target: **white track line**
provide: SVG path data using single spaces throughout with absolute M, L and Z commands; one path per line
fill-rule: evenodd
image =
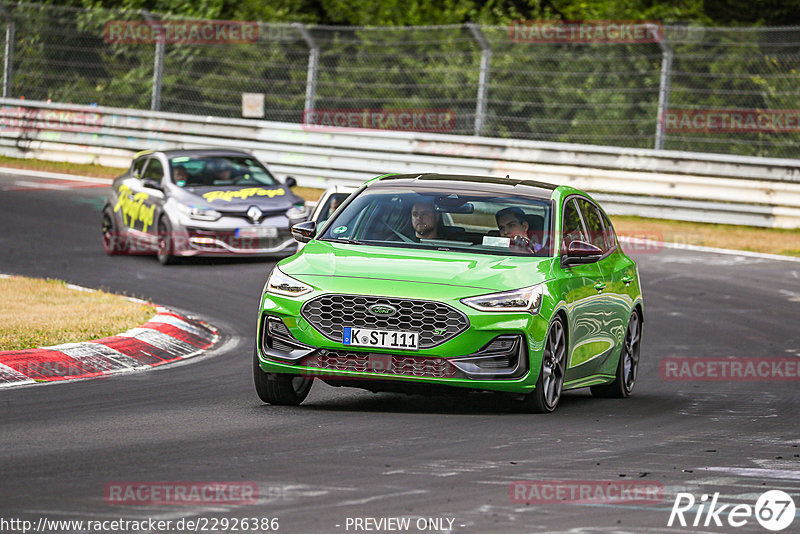
M 59 180 L 76 181 L 80 181 L 90 183 L 111 185 L 113 179 L 103 178 L 88 177 L 84 176 L 44 171 L 40 171 L 12 168 L 0 167 L 0 174 L 14 175 L 30 177 L 47 178 Z M 120 174 L 126 171 L 122 168 Z

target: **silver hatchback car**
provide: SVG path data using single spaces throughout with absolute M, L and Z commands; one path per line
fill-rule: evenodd
M 111 194 L 103 208 L 102 223 L 103 246 L 107 254 L 155 254 L 162 264 L 175 263 L 180 257 L 234 255 L 274 255 L 294 252 L 297 245 L 291 234 L 291 226 L 308 218 L 309 212 L 304 201 L 289 189 L 297 184 L 290 176 L 283 184 L 253 155 L 243 151 L 202 149 L 196 150 L 145 151 L 136 154 L 128 171 L 113 181 Z

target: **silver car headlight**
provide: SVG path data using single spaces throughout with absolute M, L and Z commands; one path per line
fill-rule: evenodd
M 309 216 L 310 212 L 309 208 L 304 203 L 300 203 L 295 205 L 286 212 L 287 218 L 292 219 L 305 219 Z
M 182 213 L 192 219 L 204 221 L 215 221 L 222 217 L 221 213 L 213 209 L 205 207 L 181 204 L 177 204 L 177 209 Z
M 266 291 L 274 294 L 291 297 L 295 297 L 303 295 L 313 291 L 312 287 L 287 275 L 275 267 L 266 284 Z
M 541 284 L 520 289 L 466 298 L 462 299 L 461 302 L 479 311 L 492 312 L 529 312 L 535 314 L 539 312 L 541 305 L 543 292 Z

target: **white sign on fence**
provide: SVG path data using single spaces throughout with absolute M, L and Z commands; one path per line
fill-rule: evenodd
M 247 118 L 264 118 L 264 109 L 265 97 L 264 93 L 242 93 L 242 117 Z

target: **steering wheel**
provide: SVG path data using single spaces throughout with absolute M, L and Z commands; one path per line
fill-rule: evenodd
M 406 236 L 392 227 L 384 221 L 380 220 L 379 222 L 388 229 L 401 239 L 404 242 L 409 243 L 413 243 L 414 241 L 407 236 Z
M 534 243 L 528 238 L 520 235 L 516 235 L 510 238 L 509 248 L 513 250 L 517 250 L 535 252 Z

